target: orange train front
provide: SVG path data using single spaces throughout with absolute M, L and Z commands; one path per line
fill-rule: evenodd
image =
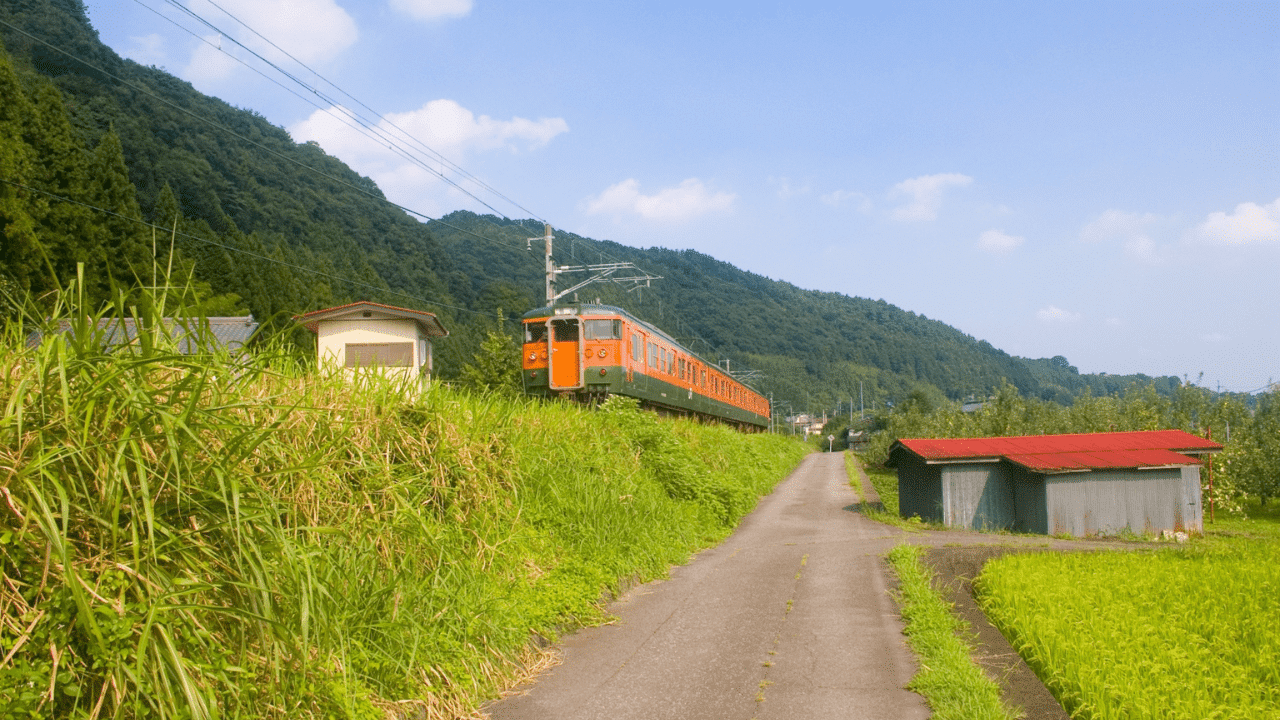
M 645 405 L 676 413 L 717 419 L 731 424 L 759 429 L 769 427 L 769 400 L 680 345 L 664 332 L 619 308 L 605 305 L 572 303 L 541 308 L 524 314 L 523 383 L 526 393 L 545 397 L 566 396 L 585 401 L 602 400 L 610 394 L 637 398 Z

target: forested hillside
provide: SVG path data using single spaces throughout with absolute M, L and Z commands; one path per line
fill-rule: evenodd
M 99 41 L 79 0 L 2 0 L 0 9 L 0 201 L 3 247 L 0 281 L 15 293 L 38 297 L 74 275 L 77 261 L 86 263 L 96 298 L 107 299 L 110 280 L 145 283 L 153 263 L 173 265 L 192 278 L 204 309 L 212 315 L 251 311 L 272 330 L 289 330 L 291 315 L 361 298 L 438 312 L 452 335 L 439 346 L 441 374 L 453 377 L 472 356 L 500 308 L 511 320 L 542 300 L 542 248 L 526 249 L 524 238 L 541 235 L 541 225 L 461 212 L 426 224 L 385 201 L 378 187 L 314 144 L 301 144 L 257 114 L 203 95 L 162 70 L 123 59 Z M 1007 379 L 1025 394 L 1067 402 L 1086 388 L 1096 395 L 1117 391 L 1148 377 L 1081 376 L 1063 359 L 1025 361 L 936 321 L 876 300 L 806 290 L 741 270 L 698 252 L 635 248 L 558 233 L 556 257 L 562 265 L 627 260 L 665 279 L 630 295 L 613 286 L 591 286 L 579 296 L 619 304 L 662 326 L 708 358 L 764 372 L 757 386 L 799 409 L 832 409 L 863 391 L 869 407 L 917 394 L 939 398 L 983 397 Z M 1162 392 L 1178 384 L 1177 378 L 1158 378 Z

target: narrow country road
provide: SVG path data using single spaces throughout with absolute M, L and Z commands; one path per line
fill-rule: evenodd
M 668 580 L 637 587 L 609 608 L 619 619 L 612 625 L 584 630 L 562 640 L 563 661 L 515 694 L 484 708 L 493 720 L 665 719 L 691 720 L 928 718 L 929 712 L 922 698 L 902 688 L 915 671 L 915 661 L 905 646 L 895 605 L 887 594 L 879 557 L 898 540 L 899 530 L 868 521 L 850 508 L 859 500 L 846 479 L 842 453 L 812 454 L 740 526 L 728 540 L 673 571 Z

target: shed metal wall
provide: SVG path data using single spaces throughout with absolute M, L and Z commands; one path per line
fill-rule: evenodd
M 916 458 L 904 458 L 897 466 L 899 502 L 899 515 L 905 519 L 917 514 L 924 521 L 943 522 L 943 501 L 941 489 L 941 477 L 939 466 L 931 466 Z
M 941 482 L 944 524 L 953 527 L 980 530 L 1010 529 L 1015 525 L 1015 498 L 1012 468 L 1004 463 L 966 464 L 938 465 L 941 469 Z
M 1013 530 L 1020 532 L 1048 534 L 1048 528 L 1046 500 L 1045 476 L 1016 466 L 1007 466 L 1013 478 L 1014 496 L 1014 517 Z
M 1048 533 L 1084 536 L 1118 533 L 1126 529 L 1135 533 L 1156 534 L 1164 530 L 1202 532 L 1200 500 L 1199 468 L 1195 466 L 1184 467 L 1135 470 L 1108 470 L 1047 476 L 1045 480 L 1045 505 L 1049 522 Z

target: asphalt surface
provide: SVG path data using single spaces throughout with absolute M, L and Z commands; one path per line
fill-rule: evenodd
M 909 719 L 930 717 L 923 698 L 902 688 L 916 671 L 915 660 L 905 644 L 896 607 L 888 594 L 881 556 L 899 540 L 901 531 L 866 520 L 854 510 L 859 499 L 848 484 L 841 453 L 813 454 L 747 517 L 728 540 L 672 571 L 670 579 L 637 587 L 609 607 L 618 620 L 609 626 L 585 629 L 562 640 L 562 662 L 525 687 L 484 709 L 493 720 L 666 719 Z

